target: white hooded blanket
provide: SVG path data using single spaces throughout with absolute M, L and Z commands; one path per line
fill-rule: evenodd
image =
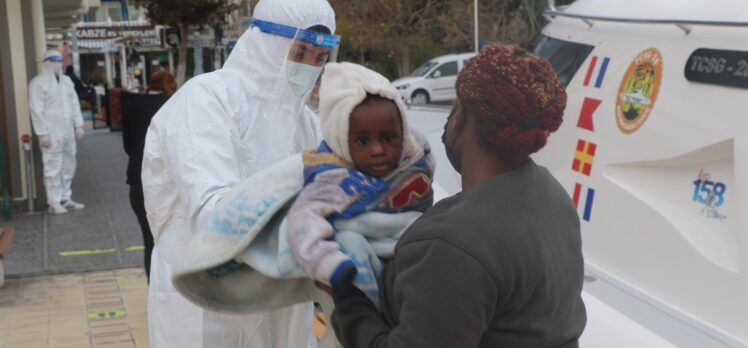
M 295 260 L 288 239 L 286 214 L 304 185 L 304 164 L 302 155 L 295 155 L 263 171 L 240 183 L 221 200 L 215 210 L 211 228 L 199 232 L 189 241 L 183 258 L 175 265 L 173 283 L 176 289 L 193 303 L 212 310 L 232 312 L 251 312 L 268 310 L 308 301 L 328 302 L 329 296 L 321 293 Z M 371 211 L 346 219 L 336 219 L 333 224 L 336 230 L 335 239 L 341 246 L 341 250 L 355 262 L 358 272 L 354 283 L 376 303 L 378 299 L 377 281 L 382 269 L 378 256 L 392 257 L 395 244 L 407 227 L 422 214 L 416 211 L 391 213 Z M 394 175 L 390 181 L 399 189 L 408 189 L 396 184 L 411 180 L 415 171 L 424 171 L 429 181 L 433 172 L 433 159 L 424 138 L 414 134 L 412 142 L 421 161 L 411 161 L 422 166 L 412 165 Z M 382 194 L 382 199 L 393 194 Z

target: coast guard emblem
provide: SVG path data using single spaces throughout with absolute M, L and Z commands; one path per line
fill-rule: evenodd
M 662 79 L 663 61 L 661 54 L 656 48 L 648 48 L 640 53 L 629 66 L 622 80 L 616 96 L 616 119 L 618 127 L 624 134 L 630 134 L 638 130 L 646 121 L 655 105 Z

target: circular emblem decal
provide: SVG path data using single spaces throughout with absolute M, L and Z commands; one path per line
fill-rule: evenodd
M 639 54 L 629 66 L 621 82 L 616 98 L 616 119 L 618 127 L 623 133 L 630 134 L 639 129 L 649 116 L 656 102 L 662 78 L 663 64 L 661 53 L 655 48 L 648 48 Z

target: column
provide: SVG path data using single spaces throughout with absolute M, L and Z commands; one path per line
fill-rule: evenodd
M 113 81 L 114 73 L 113 65 L 112 61 L 111 52 L 109 51 L 105 51 L 104 54 L 105 58 L 106 80 L 106 88 L 112 88 L 114 85 Z
M 80 65 L 80 57 L 78 41 L 77 34 L 77 24 L 73 29 L 71 33 L 72 37 L 71 38 L 71 43 L 72 63 L 75 75 L 81 78 Z
M 144 92 L 147 87 L 146 61 L 145 56 L 145 55 L 142 54 L 139 56 L 140 60 L 139 64 L 141 69 L 141 83 L 142 89 Z
M 124 43 L 122 43 L 120 47 L 119 54 L 120 52 L 120 73 L 121 83 L 123 88 L 127 88 L 129 89 L 128 83 L 127 68 L 127 64 L 126 49 Z
M 168 49 L 168 56 L 169 72 L 172 74 L 176 74 L 175 70 L 174 69 L 174 62 L 173 51 L 172 49 Z
M 43 5 L 42 0 L 30 0 L 32 5 L 32 18 L 34 30 L 34 36 L 35 38 L 34 43 L 36 56 L 32 58 L 37 61 L 37 71 L 34 73 L 40 73 L 43 69 L 42 58 L 46 49 L 46 30 L 44 20 Z
M 8 128 L 8 138 L 9 166 L 11 170 L 11 178 L 15 178 L 12 188 L 15 198 L 28 199 L 28 193 L 26 189 L 26 178 L 25 154 L 20 142 L 20 134 L 31 134 L 31 125 L 28 100 L 28 86 L 25 43 L 24 39 L 22 5 L 20 0 L 7 0 L 0 3 L 4 9 L 0 13 L 4 13 L 7 18 L 0 18 L 0 32 L 4 32 L 3 39 L 7 34 L 7 42 L 2 43 L 1 60 L 5 67 L 2 81 L 6 114 L 6 120 Z M 20 187 L 16 184 L 20 181 Z

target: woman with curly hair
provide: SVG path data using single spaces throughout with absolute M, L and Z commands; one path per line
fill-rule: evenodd
M 566 93 L 547 60 L 513 46 L 489 46 L 469 62 L 459 75 L 456 86 L 458 99 L 446 124 L 443 140 L 450 163 L 462 176 L 463 191 L 436 204 L 408 229 L 398 243 L 393 260 L 388 263 L 382 277 L 380 309 L 354 288 L 337 289 L 332 292 L 336 307 L 332 317 L 333 328 L 346 348 L 366 347 L 452 348 L 457 347 L 575 348 L 586 323 L 586 311 L 582 301 L 583 265 L 579 220 L 576 210 L 567 193 L 547 169 L 536 164 L 529 156 L 544 147 L 550 134 L 559 128 L 566 103 Z

